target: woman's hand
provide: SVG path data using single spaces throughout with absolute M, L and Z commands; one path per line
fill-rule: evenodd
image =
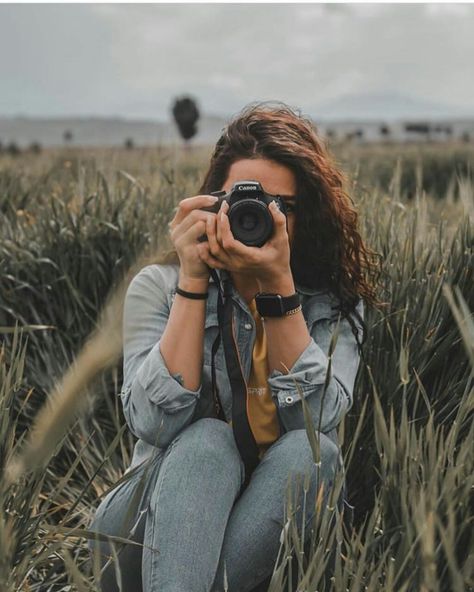
M 192 197 L 186 198 L 180 201 L 174 217 L 168 225 L 170 232 L 170 238 L 178 254 L 180 261 L 180 272 L 185 278 L 200 279 L 209 279 L 210 272 L 208 267 L 199 256 L 197 248 L 201 243 L 198 242 L 198 237 L 206 233 L 206 221 L 208 220 L 215 224 L 216 214 L 211 212 L 203 211 L 198 208 L 209 207 L 217 201 L 218 197 L 207 195 L 199 195 Z
M 247 246 L 233 237 L 228 217 L 226 213 L 229 207 L 226 201 L 222 201 L 220 212 L 216 215 L 216 219 L 208 218 L 205 230 L 208 238 L 208 242 L 198 243 L 197 250 L 202 261 L 212 268 L 225 269 L 229 271 L 249 273 L 262 283 L 291 275 L 290 266 L 290 252 L 289 239 L 286 227 L 286 216 L 280 210 L 274 201 L 268 206 L 274 222 L 274 235 L 261 247 L 255 247 Z

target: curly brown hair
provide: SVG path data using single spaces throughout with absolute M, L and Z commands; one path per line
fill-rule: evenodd
M 248 105 L 230 120 L 216 144 L 199 193 L 204 194 L 220 190 L 225 182 L 231 165 L 237 160 L 264 158 L 286 166 L 293 171 L 297 184 L 297 194 L 295 214 L 295 228 L 290 263 L 294 281 L 304 286 L 329 290 L 339 298 L 342 316 L 348 317 L 361 297 L 369 305 L 379 307 L 385 304 L 377 299 L 375 286 L 381 274 L 381 255 L 365 246 L 358 229 L 358 215 L 353 200 L 345 190 L 346 178 L 335 162 L 326 145 L 318 136 L 317 128 L 310 119 L 281 102 L 257 102 Z M 169 252 L 162 262 L 169 261 Z

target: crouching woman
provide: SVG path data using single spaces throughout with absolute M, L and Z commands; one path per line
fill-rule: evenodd
M 357 214 L 352 201 L 343 188 L 343 179 L 311 122 L 284 105 L 255 104 L 248 107 L 231 120 L 216 145 L 203 183 L 197 195 L 181 200 L 169 225 L 174 250 L 140 270 L 128 287 L 124 311 L 124 377 L 121 397 L 128 428 L 138 438 L 128 473 L 101 501 L 90 528 L 105 535 L 122 536 L 141 545 L 122 544 L 115 559 L 109 539 L 91 541 L 91 551 L 97 549 L 105 566 L 100 585 L 105 592 L 121 589 L 127 591 L 163 592 L 222 591 L 245 592 L 255 589 L 273 573 L 285 520 L 287 485 L 307 477 L 308 490 L 303 504 L 303 487 L 293 488 L 296 525 L 307 535 L 317 507 L 324 508 L 342 457 L 335 430 L 351 406 L 364 328 L 364 303 L 378 305 L 370 279 L 375 271 L 374 253 L 365 247 L 357 229 Z M 208 210 L 215 202 L 210 192 L 231 191 L 237 181 L 257 181 L 266 193 L 285 201 L 285 213 L 274 203 L 268 207 L 274 230 L 263 246 L 248 246 L 233 236 L 228 203 L 224 200 L 219 211 Z M 232 332 L 246 391 L 247 426 L 258 449 L 258 460 L 250 475 L 238 448 L 232 424 L 233 392 L 222 342 L 212 351 L 219 332 L 219 283 L 227 282 L 232 300 Z M 319 443 L 320 463 L 316 463 L 305 426 L 301 397 L 307 402 Z M 258 294 L 274 294 L 285 305 L 278 316 L 262 315 Z M 337 326 L 337 341 L 329 362 L 329 343 Z

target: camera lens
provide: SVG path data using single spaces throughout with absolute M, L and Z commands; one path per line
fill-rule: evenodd
M 253 231 L 256 227 L 258 223 L 258 218 L 252 213 L 246 212 L 241 215 L 239 219 L 239 226 L 247 232 Z
M 232 205 L 228 213 L 231 230 L 235 238 L 248 246 L 261 246 L 271 237 L 273 230 L 273 222 L 271 214 L 265 204 L 255 199 L 242 199 Z

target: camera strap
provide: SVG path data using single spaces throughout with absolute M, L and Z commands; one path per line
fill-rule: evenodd
M 216 270 L 211 268 L 211 274 L 218 287 L 218 303 L 217 307 L 219 327 L 219 331 L 212 347 L 212 389 L 218 418 L 226 421 L 220 401 L 215 376 L 215 368 L 214 359 L 222 336 L 225 359 L 232 392 L 232 428 L 238 449 L 245 466 L 245 480 L 242 489 L 248 484 L 253 471 L 259 463 L 259 450 L 250 426 L 247 413 L 247 402 L 248 392 L 245 380 L 238 348 L 236 343 L 233 310 L 233 303 L 230 276 L 223 278 L 223 288 Z

